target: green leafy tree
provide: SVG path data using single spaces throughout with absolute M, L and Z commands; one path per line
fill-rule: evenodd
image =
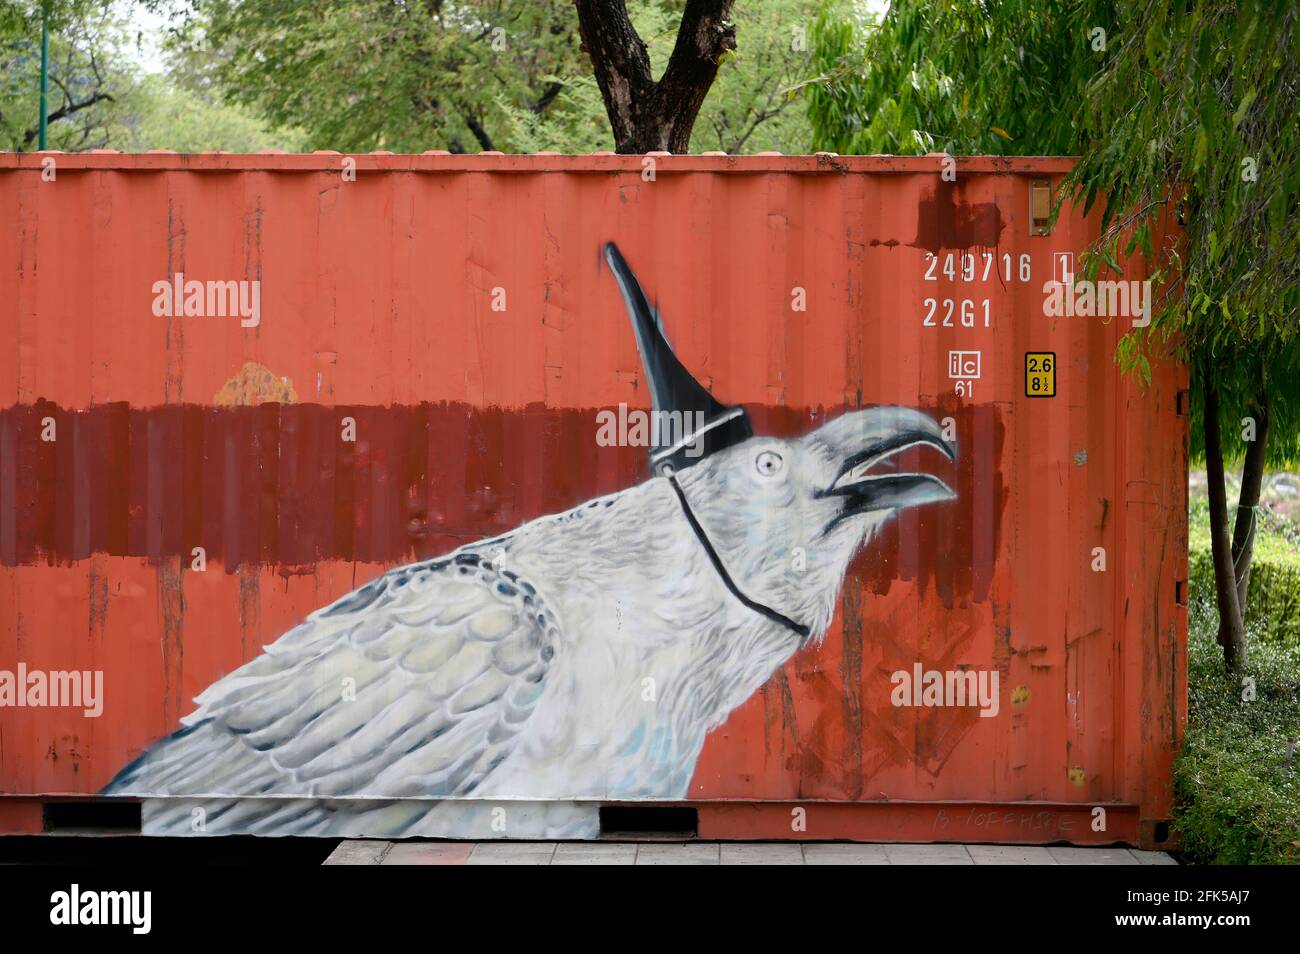
M 1244 663 L 1246 598 L 1260 487 L 1266 463 L 1295 461 L 1300 450 L 1300 281 L 1300 232 L 1294 224 L 1300 206 L 1300 42 L 1300 7 L 1281 0 L 1224 0 L 1188 5 L 1162 1 L 1124 7 L 1100 70 L 1090 84 L 1081 132 L 1087 145 L 1073 177 L 1076 192 L 1089 203 L 1104 193 L 1103 238 L 1114 251 L 1124 222 L 1173 199 L 1185 234 L 1166 308 L 1149 334 L 1157 343 L 1172 341 L 1192 367 L 1197 452 L 1206 457 L 1221 643 L 1230 669 Z M 1224 483 L 1224 462 L 1243 459 L 1242 488 L 1231 536 Z M 1140 351 L 1135 346 L 1122 355 L 1130 367 Z
M 107 3 L 87 0 L 17 0 L 0 7 L 0 149 L 21 151 L 38 148 L 39 104 L 42 22 L 49 27 L 49 148 L 64 151 L 106 147 L 111 139 L 114 117 L 112 106 L 129 84 L 128 67 L 119 54 L 122 37 L 120 23 L 112 16 Z
M 304 138 L 300 130 L 276 128 L 246 107 L 214 101 L 205 92 L 172 83 L 166 76 L 145 76 L 137 79 L 123 99 L 123 106 L 118 111 L 111 141 L 112 148 L 134 152 L 163 149 L 186 153 L 212 151 L 247 153 L 271 149 L 300 152 Z
M 878 27 L 827 9 L 817 20 L 809 111 L 817 148 L 840 152 L 1075 154 L 1081 158 L 1061 193 L 1087 206 L 1102 201 L 1102 236 L 1089 255 L 1090 271 L 1114 266 L 1119 252 L 1151 251 L 1154 218 L 1172 203 L 1184 234 L 1164 251 L 1173 260 L 1153 324 L 1122 338 L 1116 357 L 1124 369 L 1142 376 L 1151 353 L 1172 353 L 1192 368 L 1193 453 L 1206 459 L 1221 645 L 1230 670 L 1245 662 L 1244 616 L 1259 490 L 1265 466 L 1300 458 L 1299 247 L 1294 220 L 1300 198 L 1300 39 L 1297 4 L 1280 0 L 1213 0 L 1191 4 L 1159 0 L 1127 4 L 1090 0 L 1043 4 L 1022 0 L 896 0 Z M 1229 527 L 1223 468 L 1236 460 L 1244 466 L 1234 526 Z
M 1093 3 L 1090 11 L 1080 3 L 1035 3 L 1024 0 L 930 0 L 893 2 L 880 25 L 845 16 L 829 5 L 820 12 L 814 31 L 813 67 L 817 77 L 808 85 L 814 148 L 846 154 L 924 154 L 930 152 L 1003 155 L 1064 154 L 1076 147 L 1076 118 L 1083 105 L 1077 96 L 1101 62 L 1086 50 L 1087 28 L 1097 11 L 1111 19 L 1114 3 Z
M 304 148 L 419 152 L 425 149 L 586 152 L 616 147 L 593 63 L 583 46 L 573 4 L 516 0 L 427 0 L 421 2 L 306 0 L 198 0 L 176 26 L 171 72 L 180 84 L 244 106 L 276 128 L 302 129 Z M 818 9 L 817 0 L 773 0 L 735 13 L 736 49 L 721 56 L 690 140 L 690 149 L 805 151 L 812 133 L 807 117 L 789 91 L 807 76 L 810 59 L 806 38 Z M 644 0 L 629 7 L 630 24 L 642 42 L 652 76 L 662 79 L 674 52 L 687 0 Z
M 110 148 L 126 151 L 169 149 L 184 152 L 220 150 L 235 152 L 274 148 L 298 149 L 301 137 L 295 130 L 278 130 L 245 108 L 216 101 L 209 89 L 173 83 L 168 77 L 144 75 L 131 56 L 132 39 L 124 8 L 96 0 L 52 0 L 47 5 L 35 2 L 17 3 L 0 8 L 0 149 L 19 151 L 38 148 L 40 39 L 43 17 L 50 31 L 49 148 L 61 151 Z
M 326 0 L 201 0 L 181 30 L 186 67 L 230 100 L 253 109 L 275 126 L 302 128 L 311 147 L 356 151 L 379 149 L 413 152 L 436 148 L 466 151 L 494 150 L 505 120 L 502 103 L 541 114 L 552 108 L 561 89 L 554 77 L 578 55 L 569 9 L 552 3 L 483 2 L 360 0 L 344 4 Z
M 623 104 L 615 96 L 611 124 L 617 129 L 622 108 L 639 115 L 626 117 L 627 123 L 645 126 L 620 142 L 617 133 L 613 138 L 620 151 L 721 151 L 732 153 L 764 151 L 807 152 L 812 130 L 797 93 L 810 68 L 809 35 L 820 5 L 814 0 L 772 0 L 725 10 L 730 4 L 715 4 L 717 47 L 706 56 L 704 66 L 684 84 L 694 91 L 689 95 L 663 89 L 675 55 L 680 61 L 682 37 L 702 31 L 699 23 L 688 20 L 689 6 L 679 2 L 636 3 L 628 11 L 628 22 L 611 37 L 593 37 L 587 51 L 598 44 L 644 46 L 645 60 L 612 51 L 579 66 L 588 74 L 576 80 L 592 92 L 590 114 L 594 117 L 610 109 L 610 100 L 601 101 L 600 69 L 617 66 L 621 85 L 639 89 L 639 111 L 633 108 L 636 97 Z M 625 7 L 621 0 L 606 0 L 602 3 L 577 4 L 580 18 L 585 14 L 607 26 L 611 11 Z M 699 98 L 698 112 L 687 129 L 674 131 L 675 107 Z M 623 71 L 630 71 L 636 80 L 628 83 Z

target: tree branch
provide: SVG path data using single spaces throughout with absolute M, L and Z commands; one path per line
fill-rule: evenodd
M 662 150 L 681 153 L 689 150 L 691 131 L 724 54 L 736 48 L 735 28 L 728 18 L 735 0 L 687 0 L 673 51 L 659 83 L 653 81 L 647 48 L 630 21 L 624 0 L 575 0 L 584 50 L 589 54 L 610 121 L 618 152 L 626 154 Z
M 544 92 L 531 106 L 531 111 L 535 114 L 539 114 L 543 112 L 563 89 L 565 85 L 557 80 L 549 84 Z
M 468 112 L 463 112 L 462 117 L 468 128 L 480 145 L 481 149 L 485 151 L 496 151 L 491 138 L 478 119 Z
M 583 49 L 591 59 L 595 76 L 613 130 L 617 151 L 621 153 L 643 151 L 635 148 L 639 141 L 637 114 L 654 89 L 647 47 L 632 24 L 624 0 L 575 0 Z
M 102 101 L 114 101 L 114 97 L 110 94 L 97 92 L 85 100 L 79 103 L 69 101 L 63 106 L 47 115 L 47 123 L 51 124 Z M 24 145 L 30 145 L 36 138 L 39 132 L 38 128 L 27 129 L 24 135 Z
M 655 114 L 668 128 L 668 151 L 678 153 L 689 151 L 690 135 L 700 108 L 715 78 L 720 60 L 725 53 L 736 49 L 735 25 L 728 19 L 734 0 L 688 0 L 682 19 L 674 49 L 664 73 L 655 89 Z

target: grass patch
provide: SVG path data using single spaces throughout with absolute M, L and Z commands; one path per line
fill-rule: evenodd
M 1184 749 L 1175 766 L 1176 824 L 1187 860 L 1195 863 L 1251 864 L 1300 864 L 1300 751 L 1287 761 L 1287 740 L 1300 738 L 1300 647 L 1293 638 L 1278 639 L 1263 616 L 1247 622 L 1248 663 L 1243 675 L 1254 681 L 1255 701 L 1243 701 L 1243 683 L 1224 674 L 1221 648 L 1216 643 L 1217 618 L 1212 588 L 1192 585 L 1189 612 L 1189 717 Z

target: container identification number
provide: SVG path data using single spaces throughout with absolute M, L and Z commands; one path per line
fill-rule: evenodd
M 1029 283 L 1032 278 L 1032 263 L 1029 253 L 996 255 L 992 252 L 951 252 L 941 255 L 926 251 L 924 257 L 925 264 L 924 281 L 969 285 L 996 279 L 1005 284 L 1014 282 Z M 992 328 L 991 299 L 941 297 L 924 297 L 922 325 L 927 328 Z
M 927 264 L 924 281 L 939 281 L 941 276 L 948 280 L 968 283 L 988 281 L 996 258 L 993 253 L 948 253 L 942 258 L 927 250 L 925 257 Z M 1010 253 L 1004 253 L 1001 257 L 1000 269 L 1002 280 L 1007 283 L 1017 280 L 1023 283 L 1030 282 L 1032 275 L 1031 257 L 1028 253 L 1021 253 L 1017 259 Z

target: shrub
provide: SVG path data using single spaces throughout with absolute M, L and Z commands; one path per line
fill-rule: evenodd
M 1246 621 L 1254 638 L 1247 645 L 1248 653 L 1254 651 L 1261 641 L 1300 646 L 1300 540 L 1295 539 L 1292 525 L 1276 525 L 1264 514 L 1255 539 L 1249 586 Z M 1193 505 L 1189 523 L 1189 593 L 1202 595 L 1210 600 L 1214 599 L 1214 580 L 1207 506 L 1202 502 Z
M 1288 740 L 1300 738 L 1300 645 L 1296 640 L 1280 641 L 1263 631 L 1267 621 L 1259 616 L 1248 625 L 1248 662 L 1242 678 L 1253 680 L 1254 701 L 1244 701 L 1242 680 L 1226 676 L 1216 639 L 1217 619 L 1212 591 L 1203 586 L 1191 590 L 1188 657 L 1189 717 L 1184 749 L 1175 766 L 1176 824 L 1188 862 L 1300 864 L 1300 749 L 1287 761 Z

